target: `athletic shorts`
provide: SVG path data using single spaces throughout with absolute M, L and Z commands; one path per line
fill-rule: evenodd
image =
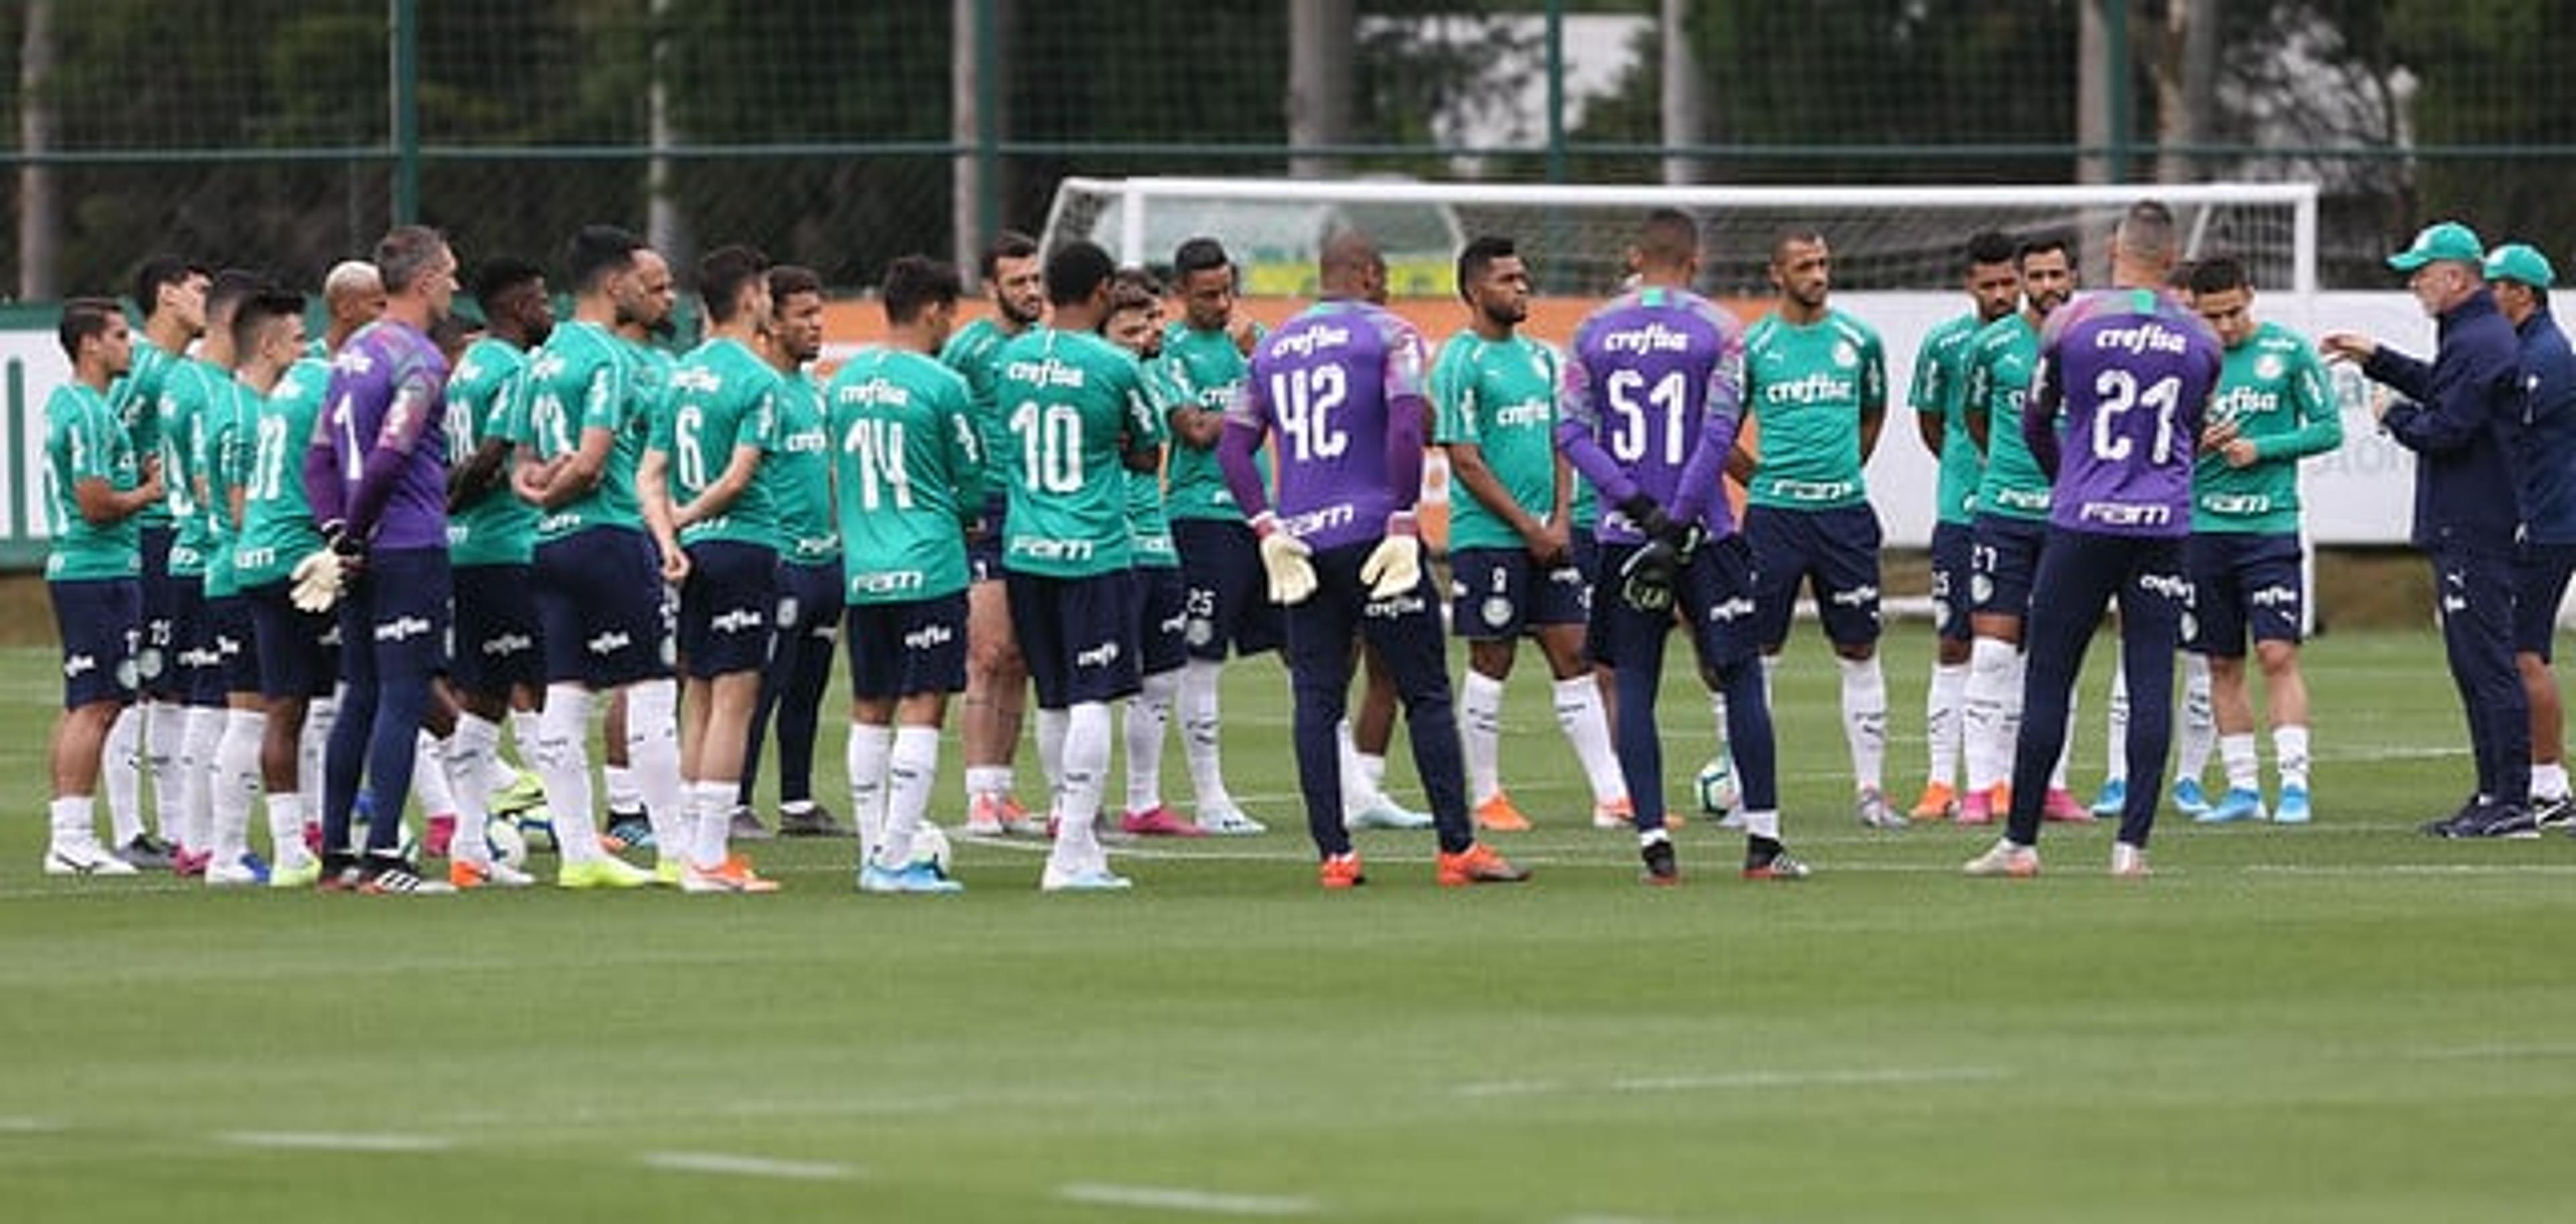
M 1593 661 L 1616 666 L 1620 657 L 1656 662 L 1662 658 L 1665 638 L 1677 624 L 1687 625 L 1704 674 L 1753 659 L 1760 651 L 1754 592 L 1758 584 L 1751 547 L 1739 532 L 1701 544 L 1675 578 L 1674 607 L 1649 613 L 1630 606 L 1622 596 L 1620 571 L 1643 545 L 1632 543 L 1603 543 L 1601 553 L 1602 575 L 1592 599 L 1601 652 Z
M 2570 581 L 2571 573 L 2576 573 L 2576 544 L 2525 544 L 2516 562 L 2515 651 L 2535 655 L 2544 663 L 2552 661 L 2557 614 Z
M 1975 614 L 2008 616 L 2019 620 L 2028 617 L 2031 591 L 2048 538 L 2047 523 L 1981 513 L 1974 519 L 1971 574 L 1971 606 Z
M 142 630 L 142 582 L 137 578 L 52 581 L 47 584 L 62 646 L 63 708 L 68 710 L 103 702 L 125 705 L 133 701 L 138 680 L 137 653 Z
M 2276 641 L 2296 643 L 2302 640 L 2306 593 L 2302 569 L 2303 553 L 2297 534 L 2213 533 L 2189 536 L 2184 549 L 2185 569 L 2192 591 L 2184 620 L 2186 649 L 2226 658 L 2242 658 L 2246 652 L 2249 627 L 2254 642 Z
M 1526 548 L 1470 548 L 1451 553 L 1451 626 L 1458 637 L 1468 640 L 1513 640 L 1543 626 L 1586 624 L 1589 615 L 1590 592 L 1580 568 L 1571 564 L 1542 572 Z
M 210 628 L 209 648 L 215 652 L 214 680 L 224 696 L 261 692 L 260 669 L 257 655 L 255 629 L 246 597 L 238 594 L 207 599 L 206 608 Z
M 1293 685 L 1301 690 L 1339 678 L 1345 691 L 1353 667 L 1355 638 L 1376 652 L 1408 708 L 1426 696 L 1437 696 L 1444 705 L 1449 697 L 1446 644 L 1437 589 L 1428 564 L 1416 589 L 1383 599 L 1375 598 L 1370 584 L 1361 580 L 1358 573 L 1380 541 L 1364 540 L 1320 551 L 1311 558 L 1319 584 L 1313 596 L 1285 610 L 1285 653 Z
M 681 589 L 678 624 L 678 651 L 686 675 L 694 680 L 761 670 L 767 666 L 773 651 L 778 593 L 778 561 L 774 549 L 741 541 L 711 540 L 687 546 L 691 570 Z
M 504 564 L 461 565 L 453 570 L 456 649 L 449 676 L 458 690 L 471 694 L 504 696 L 515 686 L 541 687 L 544 681 L 532 565 Z
M 1570 530 L 1572 558 L 1575 566 L 1586 582 L 1587 588 L 1597 580 L 1598 574 L 1600 546 L 1595 528 L 1577 525 Z
M 1005 581 L 1005 570 L 1003 560 L 1005 548 L 1004 526 L 1007 500 L 996 498 L 986 503 L 979 517 L 981 531 L 968 533 L 966 544 L 970 581 L 976 583 Z
M 173 581 L 170 645 L 166 657 L 172 661 L 168 686 L 179 701 L 192 706 L 219 707 L 225 704 L 211 621 L 200 576 L 176 576 Z
M 1742 533 L 1753 550 L 1757 635 L 1767 649 L 1776 650 L 1787 641 L 1801 586 L 1811 589 L 1826 637 L 1838 647 L 1874 644 L 1880 635 L 1880 525 L 1871 506 L 1862 505 L 1808 512 L 1760 505 L 1748 507 Z
M 400 678 L 427 678 L 444 672 L 452 643 L 452 573 L 445 547 L 380 550 L 369 555 L 355 582 L 346 586 L 336 608 L 341 637 L 340 676 L 354 687 Z
M 1005 575 L 1012 628 L 1042 709 L 1057 710 L 1085 702 L 1109 702 L 1135 694 L 1140 687 L 1140 594 L 1131 572 L 1072 578 L 1056 578 L 1013 571 Z
M 853 697 L 864 700 L 891 700 L 930 693 L 953 694 L 965 688 L 968 602 L 963 590 L 945 595 L 904 602 L 848 604 L 843 614 Z
M 1968 641 L 1972 635 L 1970 624 L 1971 601 L 1966 597 L 1973 584 L 1972 565 L 1974 534 L 1972 527 L 1966 523 L 1938 522 L 1933 529 L 1930 549 L 1932 606 L 1937 638 L 1950 641 Z
M 291 582 L 282 580 L 248 588 L 242 593 L 251 616 L 259 673 L 259 692 L 269 699 L 328 697 L 333 691 L 337 670 L 335 625 L 329 613 L 312 614 L 295 607 L 291 600 Z
M 1190 620 L 1188 613 L 1188 590 L 1181 570 L 1175 567 L 1139 567 L 1134 571 L 1141 599 L 1140 642 L 1140 674 L 1156 675 L 1184 667 L 1190 658 L 1187 637 Z
M 818 563 L 784 562 L 778 567 L 776 625 L 782 648 L 792 635 L 815 640 L 828 652 L 841 633 L 845 578 L 842 565 L 837 559 Z
M 1190 657 L 1221 662 L 1231 649 L 1235 655 L 1253 655 L 1278 648 L 1284 638 L 1283 610 L 1268 597 L 1267 577 L 1259 557 L 1257 539 L 1247 523 L 1214 519 L 1174 519 L 1170 528 L 1180 558 L 1189 618 L 1185 634 Z
M 674 611 L 661 578 L 654 545 L 640 530 L 603 524 L 536 547 L 532 573 L 547 683 L 576 682 L 598 690 L 673 675 L 677 647 L 672 635 Z
M 175 701 L 183 694 L 177 686 L 177 615 L 180 584 L 168 571 L 169 554 L 175 539 L 175 529 L 165 525 L 140 529 L 140 640 L 135 654 L 141 690 L 155 699 Z

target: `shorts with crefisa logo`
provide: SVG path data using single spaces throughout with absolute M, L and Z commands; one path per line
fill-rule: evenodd
M 2302 641 L 2306 592 L 2300 538 L 2294 533 L 2220 533 L 2195 533 L 2184 542 L 2184 563 L 2191 594 L 2184 620 L 2186 649 L 2232 659 L 2244 657 L 2249 627 L 2254 641 Z
M 333 690 L 337 674 L 336 639 L 332 617 L 327 613 L 308 613 L 292 605 L 290 581 L 281 580 L 246 588 L 242 595 L 250 609 L 259 670 L 259 692 L 271 699 L 328 697 Z
M 354 688 L 377 684 L 388 678 L 426 678 L 444 672 L 451 645 L 452 572 L 444 545 L 435 547 L 373 551 L 337 605 L 341 639 L 340 678 Z
M 261 692 L 261 673 L 257 654 L 255 628 L 247 597 L 238 593 L 229 596 L 210 597 L 206 603 L 209 648 L 215 653 L 214 682 L 225 697 L 235 694 L 252 694 Z
M 1245 522 L 1181 517 L 1170 524 L 1185 584 L 1188 618 L 1186 637 L 1190 657 L 1222 662 L 1230 647 L 1236 655 L 1251 655 L 1277 649 L 1285 637 L 1281 607 L 1270 601 L 1255 534 Z
M 1525 548 L 1468 548 L 1451 553 L 1452 628 L 1457 637 L 1468 640 L 1509 640 L 1544 626 L 1585 624 L 1589 614 L 1590 594 L 1582 569 L 1571 564 L 1544 571 Z
M 1865 504 L 1812 511 L 1760 505 L 1747 507 L 1742 534 L 1751 546 L 1756 579 L 1756 632 L 1765 649 L 1777 649 L 1787 641 L 1798 592 L 1803 584 L 1811 589 L 1827 639 L 1839 647 L 1872 644 L 1880 637 L 1880 527 L 1873 508 Z
M 603 524 L 536 546 L 532 571 L 547 683 L 579 683 L 596 690 L 672 676 L 675 662 L 671 607 L 655 559 L 654 544 L 638 529 Z
M 1689 633 L 1704 675 L 1752 660 L 1759 653 L 1752 550 L 1739 531 L 1701 544 L 1675 577 L 1672 608 L 1649 612 L 1631 607 L 1622 597 L 1622 571 L 1643 545 L 1631 543 L 1603 543 L 1594 603 L 1593 634 L 1600 648 L 1594 662 L 1617 667 L 1660 669 L 1668 637 L 1677 624 Z
M 848 605 L 844 612 L 844 638 L 850 666 L 852 695 L 860 700 L 889 700 L 932 693 L 952 694 L 965 689 L 968 598 L 963 590 L 924 599 Z
M 183 703 L 194 706 L 221 707 L 224 703 L 210 619 L 203 590 L 203 575 L 177 575 L 172 578 L 168 642 L 161 652 L 164 664 L 162 689 Z
M 519 686 L 538 687 L 544 682 L 532 565 L 500 563 L 456 567 L 453 572 L 457 647 L 449 675 L 457 688 L 465 693 L 499 695 Z
M 1058 710 L 1077 703 L 1114 701 L 1135 694 L 1140 686 L 1140 598 L 1130 571 L 1064 579 L 1013 571 L 1007 573 L 1007 594 L 1013 629 L 1042 709 Z
M 1930 581 L 1936 636 L 1949 641 L 1967 641 L 1972 635 L 1970 620 L 1972 609 L 1974 530 L 1968 523 L 1936 522 L 1930 541 Z
M 774 549 L 741 541 L 711 540 L 686 546 L 692 564 L 681 591 L 679 614 L 679 652 L 686 675 L 695 679 L 762 670 L 772 655 L 778 594 L 778 562 Z
M 2027 619 L 2033 584 L 2049 538 L 2049 526 L 2043 521 L 2021 519 L 1981 512 L 1974 518 L 1970 605 L 1975 614 Z
M 1187 636 L 1190 619 L 1188 612 L 1188 590 L 1181 570 L 1171 566 L 1152 567 L 1139 566 L 1134 571 L 1140 594 L 1140 673 L 1154 675 L 1184 667 L 1190 658 Z
M 102 702 L 124 705 L 134 700 L 138 677 L 135 659 L 141 631 L 142 585 L 138 578 L 49 581 L 47 587 L 62 641 L 63 706 L 67 710 Z

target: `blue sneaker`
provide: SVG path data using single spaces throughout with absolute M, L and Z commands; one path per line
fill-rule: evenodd
M 2278 824 L 2303 825 L 2313 820 L 2308 792 L 2302 787 L 2284 787 L 2272 815 L 2272 821 Z
M 2214 824 L 2265 820 L 2266 816 L 2259 792 L 2250 789 L 2230 787 L 2215 806 L 2194 817 L 2195 823 Z
M 861 868 L 857 877 L 857 887 L 860 892 L 896 894 L 938 894 L 963 892 L 965 887 L 961 883 L 946 878 L 935 864 L 925 861 L 914 861 L 898 869 L 889 869 L 871 860 Z
M 2096 817 L 2113 817 L 2121 815 L 2125 808 L 2127 787 L 2125 779 L 2108 779 L 2089 809 Z
M 2197 778 L 2185 778 L 2177 781 L 2172 790 L 2172 801 L 2179 812 L 2198 818 L 2212 809 Z

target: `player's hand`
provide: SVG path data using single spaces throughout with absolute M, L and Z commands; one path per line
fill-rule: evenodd
M 2326 359 L 2359 362 L 2365 362 L 2374 355 L 2378 346 L 2374 340 L 2356 333 L 2346 332 L 2327 333 L 2319 342 L 2319 351 Z
M 2239 431 L 2233 421 L 2208 425 L 2200 438 L 2199 449 L 2205 453 L 2214 453 L 2220 451 L 2239 436 Z
M 148 490 L 157 498 L 163 492 L 161 463 L 157 454 L 146 454 L 139 459 L 139 475 L 138 488 Z
M 1669 534 L 1673 526 L 1664 509 L 1649 495 L 1638 493 L 1619 503 L 1617 508 L 1641 534 L 1652 540 Z
M 1243 356 L 1250 357 L 1258 344 L 1260 337 L 1258 328 L 1254 321 L 1238 314 L 1227 325 L 1226 334 Z
M 1640 612 L 1657 613 L 1667 611 L 1673 606 L 1673 587 L 1681 565 L 1681 557 L 1679 547 L 1670 539 L 1659 537 L 1650 540 L 1627 558 L 1620 568 L 1620 597 L 1627 606 Z
M 1525 538 L 1527 549 L 1535 562 L 1543 569 L 1551 570 L 1563 568 L 1571 563 L 1571 532 L 1569 526 L 1561 522 L 1549 522 L 1541 525 L 1536 533 Z
M 329 611 L 340 597 L 343 573 L 340 553 L 326 546 L 309 554 L 297 562 L 291 572 L 290 601 L 299 609 L 312 615 Z
M 2218 449 L 2229 467 L 2241 469 L 2257 463 L 2259 456 L 2255 444 L 2252 440 L 2239 437 L 2226 442 Z
M 1267 581 L 1269 597 L 1275 604 L 1288 605 L 1300 604 L 1314 593 L 1319 583 L 1311 562 L 1311 548 L 1279 525 L 1274 515 L 1264 512 L 1250 523 L 1256 532 L 1260 557 Z
M 1414 516 L 1408 512 L 1398 512 L 1389 516 L 1386 535 L 1363 562 L 1359 574 L 1362 581 L 1370 584 L 1372 599 L 1390 599 L 1413 590 L 1420 584 L 1422 576 L 1418 532 Z
M 660 570 L 666 584 L 676 586 L 684 582 L 689 574 L 691 566 L 690 558 L 684 549 L 674 546 L 664 546 L 660 552 L 661 561 Z

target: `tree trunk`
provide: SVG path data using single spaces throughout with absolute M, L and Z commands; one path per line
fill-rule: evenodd
M 23 162 L 19 172 L 18 295 L 21 301 L 48 301 L 60 296 L 56 272 L 60 233 L 60 213 L 53 166 Z M 56 116 L 45 88 L 56 58 L 51 26 L 53 0 L 29 0 L 20 63 L 20 149 L 30 155 L 51 150 L 56 142 Z

